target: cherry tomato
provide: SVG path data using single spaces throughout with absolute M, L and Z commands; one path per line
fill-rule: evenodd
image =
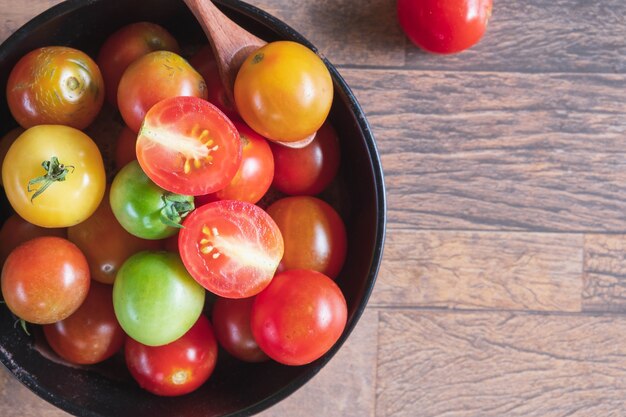
M 200 387 L 212 375 L 217 359 L 218 351 L 217 344 L 209 320 L 204 316 L 200 316 L 192 328 L 180 338 L 166 345 L 154 347 L 142 344 L 130 338 L 126 340 L 125 351 L 126 363 L 131 374 L 141 387 L 154 394 L 164 396 L 176 396 L 189 393 Z
M 27 129 L 10 147 L 2 166 L 2 177 L 7 197 L 13 208 L 24 219 L 36 225 L 44 227 L 67 227 L 82 222 L 96 210 L 104 195 L 106 184 L 104 164 L 98 147 L 86 134 L 74 128 L 58 125 L 40 125 Z
M 261 348 L 270 358 L 287 365 L 304 365 L 318 359 L 334 345 L 341 335 L 347 322 L 347 304 L 340 289 L 333 280 L 321 273 L 309 270 L 289 270 L 276 275 L 268 287 L 256 297 L 251 314 L 251 326 L 254 337 Z
M 104 100 L 104 83 L 98 66 L 88 55 L 76 49 L 60 46 L 54 46 L 35 49 L 21 58 L 11 71 L 7 84 L 7 101 L 12 115 L 19 124 L 25 128 L 43 124 L 61 124 L 83 130 L 97 117 Z
M 274 174 L 274 159 L 269 145 L 267 140 L 255 132 L 242 122 L 235 121 L 234 124 L 238 131 L 243 145 L 242 160 L 236 173 L 229 184 L 212 195 L 210 201 L 221 200 L 237 200 L 255 203 L 259 201 L 265 194 L 271 185 Z
M 229 353 L 233 356 L 243 361 L 250 362 L 260 362 L 270 359 L 260 348 L 254 339 L 250 325 L 252 306 L 254 302 L 254 297 L 239 299 L 231 299 L 218 297 L 213 305 L 212 314 L 212 319 L 216 338 L 221 346 Z
M 279 270 L 294 269 L 312 269 L 334 278 L 339 274 L 345 260 L 347 248 L 347 238 L 345 226 L 340 216 L 329 204 L 318 198 L 307 196 L 295 196 L 280 199 L 267 208 L 267 212 L 277 224 L 284 239 L 284 253 Z
M 336 131 L 327 121 L 317 132 L 311 143 L 302 148 L 294 149 L 274 143 L 270 144 L 274 158 L 275 170 L 273 184 L 275 188 L 289 195 L 315 195 L 324 190 L 331 182 L 337 174 L 340 163 L 340 149 Z
M 127 259 L 119 270 L 113 285 L 113 301 L 116 317 L 126 333 L 138 342 L 151 346 L 160 346 L 176 340 L 188 331 L 197 320 L 203 309 L 205 298 L 205 291 L 186 271 L 178 255 L 173 253 L 144 251 L 136 254 Z
M 45 228 L 34 225 L 26 221 L 16 214 L 14 214 L 7 219 L 0 230 L 0 268 L 11 251 L 21 244 L 36 237 L 47 236 L 55 236 L 65 238 L 67 235 L 67 230 L 64 228 Z
M 187 61 L 177 54 L 169 51 L 155 51 L 141 57 L 130 64 L 124 72 L 119 83 L 117 95 L 118 106 L 121 114 L 128 127 L 135 132 L 138 132 L 147 112 L 153 105 L 166 98 L 181 96 L 193 96 L 207 99 L 206 85 L 201 75 L 196 72 Z
M 202 195 L 214 192 L 227 186 L 236 173 L 241 161 L 242 146 L 237 130 L 230 120 L 216 107 L 205 100 L 195 97 L 172 97 L 160 101 L 149 110 L 139 132 L 136 145 L 137 158 L 142 168 L 151 180 L 161 187 L 171 192 L 188 195 Z
M 179 233 L 179 248 L 183 262 L 190 273 L 202 286 L 217 295 L 229 298 L 245 298 L 255 295 L 268 285 L 274 274 L 284 251 L 283 239 L 274 221 L 261 208 L 249 203 L 232 200 L 223 200 L 210 203 L 196 209 L 183 221 L 183 227 Z
M 0 167 L 1 167 L 7 152 L 10 147 L 13 143 L 24 131 L 24 128 L 18 127 L 13 129 L 4 135 L 0 140 Z M 3 185 L 1 175 L 0 176 L 0 187 L 4 186 Z
M 137 161 L 132 161 L 119 171 L 114 178 L 110 192 L 109 200 L 114 216 L 123 228 L 131 234 L 143 239 L 162 239 L 176 234 L 183 218 L 194 208 L 193 197 L 180 195 L 166 191 L 155 184 L 148 178 L 139 165 Z
M 119 82 L 126 68 L 138 58 L 154 51 L 165 50 L 179 53 L 180 48 L 175 38 L 164 28 L 154 23 L 144 22 L 138 22 L 124 26 L 109 36 L 102 45 L 97 58 L 97 62 L 104 78 L 106 89 L 106 98 L 112 105 L 117 106 L 117 93 Z
M 84 253 L 90 266 L 91 278 L 102 283 L 113 284 L 117 273 L 124 261 L 132 255 L 143 250 L 158 250 L 161 246 L 160 241 L 142 239 L 128 233 L 119 223 L 116 219 L 106 196 L 95 213 L 83 222 L 68 228 L 67 233 L 68 239 L 77 245 Z
M 115 166 L 118 171 L 133 160 L 136 160 L 136 148 L 137 134 L 127 127 L 124 127 L 121 131 L 116 141 L 115 152 Z
M 65 319 L 77 310 L 87 296 L 90 284 L 89 268 L 86 259 L 78 247 L 64 238 L 46 236 L 33 239 L 22 244 L 12 251 L 5 262 L 2 272 L 2 294 L 9 309 L 17 316 L 26 321 L 38 324 L 46 324 Z
M 319 129 L 329 113 L 333 98 L 333 84 L 329 71 L 320 57 L 303 45 L 290 41 L 276 41 L 268 44 L 251 54 L 243 63 L 236 77 L 234 88 L 235 102 L 240 115 L 249 126 L 263 136 L 271 140 L 285 142 L 298 142 L 308 137 Z
M 434 53 L 447 54 L 459 52 L 472 46 L 480 40 L 486 30 L 492 9 L 492 0 L 397 0 L 397 10 L 399 23 L 411 41 L 426 51 Z
M 205 81 L 207 86 L 207 100 L 216 106 L 232 120 L 240 118 L 234 104 L 229 98 L 220 76 L 216 61 L 210 45 L 206 45 L 201 48 L 189 59 L 189 63 L 201 74 Z
M 68 317 L 55 323 L 44 325 L 43 330 L 46 339 L 51 348 L 62 358 L 73 364 L 93 364 L 103 361 L 116 353 L 123 346 L 126 336 L 118 322 L 115 316 L 112 301 L 112 286 L 101 284 L 97 282 L 92 282 L 86 299 L 76 311 Z

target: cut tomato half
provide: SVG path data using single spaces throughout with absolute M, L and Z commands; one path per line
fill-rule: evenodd
M 186 195 L 202 195 L 218 191 L 227 186 L 235 175 L 241 162 L 242 147 L 238 131 L 230 120 L 215 106 L 205 100 L 195 97 L 174 97 L 162 100 L 153 106 L 147 113 L 138 136 L 136 146 L 137 158 L 146 175 L 159 186 L 171 192 Z
M 264 289 L 272 280 L 284 252 L 284 242 L 278 226 L 266 212 L 254 204 L 232 200 L 223 200 L 210 203 L 196 209 L 185 220 L 179 234 L 179 250 L 184 265 L 197 282 L 213 293 L 226 298 L 242 298 L 254 296 Z

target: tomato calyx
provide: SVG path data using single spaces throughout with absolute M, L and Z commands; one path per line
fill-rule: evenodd
M 188 215 L 195 207 L 193 201 L 188 201 L 188 197 L 173 193 L 168 192 L 162 196 L 164 206 L 161 211 L 161 220 L 165 225 L 177 228 L 184 228 L 181 224 L 182 219 Z
M 65 181 L 67 174 L 74 171 L 74 165 L 67 165 L 60 163 L 56 156 L 52 156 L 50 160 L 43 161 L 41 165 L 46 170 L 46 174 L 32 179 L 27 183 L 27 192 L 35 192 L 31 198 L 31 202 L 40 195 L 51 185 L 55 182 Z M 34 187 L 38 184 L 42 184 L 38 188 Z

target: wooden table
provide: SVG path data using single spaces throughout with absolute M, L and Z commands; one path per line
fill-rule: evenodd
M 486 37 L 475 48 L 454 56 L 424 55 L 405 38 L 396 21 L 395 0 L 249 0 L 303 33 L 339 68 L 368 115 L 382 157 L 388 194 L 388 231 L 383 264 L 368 309 L 347 344 L 322 372 L 295 394 L 262 416 L 384 417 L 621 416 L 626 414 L 626 8 L 624 0 L 551 0 L 497 1 Z M 27 391 L 3 369 L 0 373 L 0 416 L 8 417 L 67 415 Z M 0 0 L 0 40 L 57 0 Z

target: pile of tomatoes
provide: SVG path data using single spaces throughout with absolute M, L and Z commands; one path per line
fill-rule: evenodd
M 48 344 L 61 358 L 73 364 L 88 365 L 101 362 L 121 352 L 131 374 L 144 389 L 159 395 L 181 395 L 195 390 L 211 377 L 221 345 L 224 353 L 249 362 L 272 360 L 288 365 L 303 365 L 318 359 L 332 347 L 346 327 L 347 303 L 335 281 L 346 258 L 347 240 L 343 219 L 332 206 L 317 196 L 336 178 L 340 161 L 338 136 L 327 118 L 333 98 L 332 81 L 324 63 L 312 51 L 294 42 L 276 41 L 254 52 L 243 64 L 234 86 L 234 103 L 223 86 L 210 47 L 201 47 L 186 61 L 177 40 L 160 25 L 140 22 L 123 27 L 108 37 L 95 60 L 76 48 L 56 46 L 40 48 L 25 55 L 12 69 L 6 90 L 9 107 L 19 126 L 1 139 L 2 186 L 13 211 L 0 230 L 0 260 L 2 267 L 2 293 L 5 304 L 20 321 L 41 325 Z M 97 118 L 100 125 L 125 126 L 97 143 L 87 134 Z

